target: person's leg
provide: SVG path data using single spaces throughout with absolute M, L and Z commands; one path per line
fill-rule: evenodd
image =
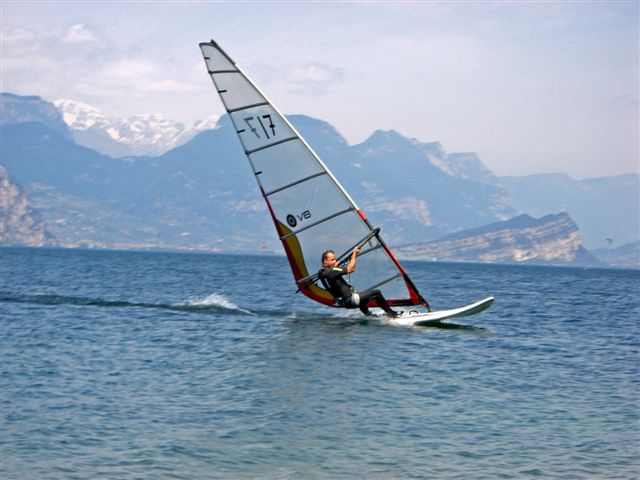
M 379 290 L 375 290 L 376 294 L 374 298 L 374 299 L 380 308 L 384 310 L 386 314 L 387 315 L 391 317 L 395 317 L 398 315 L 395 311 L 391 309 L 386 300 L 382 294 Z
M 389 316 L 395 317 L 398 314 L 390 308 L 380 290 L 374 289 L 376 290 L 368 290 L 364 292 L 359 292 L 360 296 L 360 307 L 361 311 L 366 314 L 370 314 L 367 305 L 372 300 Z
M 365 291 L 363 292 L 359 292 L 360 301 L 358 305 L 361 311 L 364 315 L 368 316 L 372 315 L 370 311 L 367 306 L 372 299 L 375 291 Z

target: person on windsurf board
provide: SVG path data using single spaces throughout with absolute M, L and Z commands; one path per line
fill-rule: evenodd
M 376 289 L 368 290 L 357 292 L 343 277 L 354 272 L 356 268 L 357 258 L 360 248 L 356 247 L 353 251 L 348 264 L 346 268 L 340 267 L 337 261 L 334 250 L 327 250 L 322 255 L 322 264 L 323 268 L 318 272 L 318 277 L 327 291 L 333 295 L 337 306 L 345 308 L 359 308 L 363 314 L 368 316 L 372 315 L 367 305 L 373 300 L 385 313 L 389 318 L 396 318 L 399 314 L 390 308 L 380 290 Z

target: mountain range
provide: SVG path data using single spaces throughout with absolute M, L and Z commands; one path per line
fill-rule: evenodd
M 134 120 L 108 119 L 97 110 L 77 102 L 59 101 L 55 105 L 38 98 L 2 94 L 2 162 L 46 221 L 48 229 L 61 245 L 118 248 L 163 248 L 234 252 L 282 252 L 273 232 L 273 226 L 227 116 L 220 118 L 211 129 L 211 119 L 185 128 L 148 115 L 146 129 Z M 351 146 L 329 123 L 295 114 L 288 118 L 316 151 L 371 220 L 382 227 L 384 238 L 393 245 L 433 241 L 454 233 L 510 219 L 524 212 L 537 217 L 566 210 L 579 226 L 583 244 L 589 248 L 617 246 L 638 240 L 638 174 L 577 181 L 565 175 L 496 177 L 474 153 L 447 153 L 438 142 L 424 143 L 392 131 L 376 131 L 363 143 Z M 122 144 L 155 144 L 159 156 L 119 156 L 103 140 L 107 137 Z M 91 132 L 80 141 L 81 132 Z

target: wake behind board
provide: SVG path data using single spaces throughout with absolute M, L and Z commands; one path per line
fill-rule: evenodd
M 427 312 L 406 312 L 399 316 L 388 321 L 391 325 L 404 326 L 427 326 L 431 324 L 436 324 L 442 321 L 472 315 L 484 311 L 493 303 L 495 297 L 488 297 L 468 305 L 453 309 Z

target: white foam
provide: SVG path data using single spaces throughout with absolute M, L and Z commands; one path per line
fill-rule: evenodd
M 340 308 L 335 311 L 331 312 L 331 316 L 337 318 L 366 318 L 359 309 L 348 309 Z
M 186 305 L 193 306 L 214 306 L 223 308 L 231 310 L 235 310 L 250 314 L 255 315 L 254 313 L 248 310 L 244 309 L 227 299 L 223 294 L 213 293 L 202 299 L 192 300 L 186 303 Z

